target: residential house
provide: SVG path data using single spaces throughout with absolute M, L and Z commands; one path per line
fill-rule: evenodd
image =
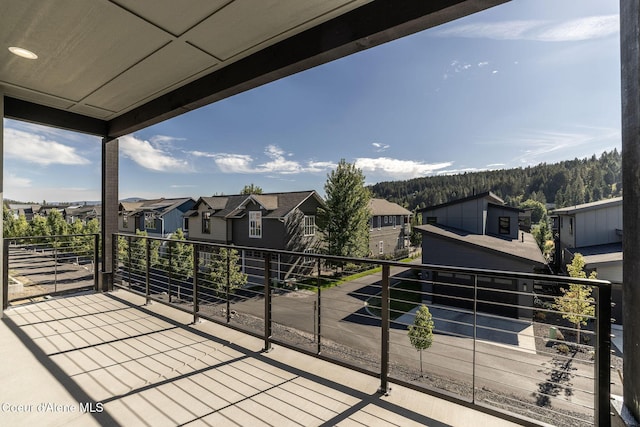
M 80 221 L 85 224 L 92 219 L 97 219 L 99 223 L 101 220 L 101 205 L 85 205 L 81 206 L 70 206 L 65 209 L 65 219 L 70 225 L 76 221 Z
M 549 272 L 546 262 L 534 238 L 530 233 L 518 229 L 518 219 L 522 211 L 505 205 L 504 201 L 492 192 L 485 192 L 447 203 L 422 209 L 422 225 L 416 227 L 422 234 L 422 263 L 428 264 L 534 273 Z M 478 303 L 478 310 L 513 317 L 530 317 L 532 311 L 515 307 L 532 305 L 531 297 L 526 294 L 532 290 L 533 282 L 526 280 L 492 278 L 489 282 L 479 284 L 478 298 L 484 302 Z M 426 277 L 432 279 L 433 303 L 471 309 L 474 289 L 471 276 L 428 271 Z
M 256 248 L 256 250 L 241 249 L 243 269 L 251 277 L 251 271 L 263 268 L 263 257 L 260 248 L 302 252 L 317 252 L 318 237 L 315 222 L 318 208 L 324 206 L 324 200 L 314 191 L 302 191 L 279 193 L 203 197 L 199 198 L 192 210 L 185 214 L 185 220 L 189 222 L 189 239 Z M 273 261 L 274 278 L 278 280 L 287 280 L 302 267 L 300 263 L 310 261 L 279 258 Z M 261 276 L 256 272 L 255 277 Z
M 395 256 L 401 253 L 403 249 L 408 249 L 410 245 L 410 218 L 412 214 L 410 211 L 395 203 L 390 202 L 386 200 L 374 198 L 370 202 L 369 208 L 371 213 L 369 247 L 371 256 L 376 257 Z
M 136 202 L 120 202 L 119 207 L 119 212 L 118 227 L 120 232 L 134 233 L 138 230 L 142 231 L 146 231 L 149 236 L 162 237 L 168 237 L 178 229 L 182 227 L 184 232 L 184 214 L 194 207 L 196 201 L 191 198 L 176 198 L 168 199 L 160 198 L 162 199 L 144 200 Z
M 16 204 L 10 203 L 7 208 L 11 211 L 15 218 L 17 218 L 21 215 L 25 216 L 26 220 L 30 222 L 36 214 L 37 216 L 40 211 L 42 205 L 24 204 Z
M 613 284 L 613 299 L 616 304 L 613 310 L 613 317 L 620 322 L 622 318 L 622 297 L 621 293 L 623 261 L 622 243 L 623 227 L 623 197 L 616 197 L 599 201 L 568 207 L 556 209 L 551 212 L 554 223 L 553 229 L 555 237 L 556 249 L 556 268 L 560 271 L 566 272 L 566 265 L 571 263 L 575 254 L 579 253 L 583 255 L 585 263 L 585 271 L 597 271 L 597 279 L 610 280 Z

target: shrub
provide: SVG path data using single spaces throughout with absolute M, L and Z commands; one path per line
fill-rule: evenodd
M 560 353 L 565 354 L 565 355 L 569 353 L 569 347 L 565 344 L 560 344 L 556 346 L 556 350 Z

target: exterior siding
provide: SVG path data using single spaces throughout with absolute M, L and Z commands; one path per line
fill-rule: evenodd
M 445 206 L 435 209 L 430 209 L 423 211 L 423 224 L 427 224 L 427 217 L 436 217 L 438 224 L 467 231 L 476 234 L 485 234 L 484 226 L 485 218 L 484 214 L 487 201 L 482 198 Z
M 446 265 L 460 267 L 464 267 L 533 273 L 535 266 L 514 258 L 467 245 L 456 244 L 456 242 L 423 232 L 422 248 L 423 254 L 423 262 L 440 265 Z M 486 286 L 496 287 L 513 292 L 520 292 L 524 294 L 494 292 L 490 291 L 481 299 L 526 307 L 531 307 L 533 302 L 531 296 L 524 293 L 531 292 L 533 284 L 525 279 L 508 284 L 497 283 Z M 521 309 L 505 308 L 488 304 L 478 309 L 485 312 L 512 317 L 531 318 L 532 312 L 528 309 Z M 435 298 L 434 302 L 457 306 L 463 308 L 468 308 L 464 301 L 457 303 L 455 299 L 441 296 Z M 433 289 L 434 293 L 451 294 L 454 288 L 445 285 Z M 462 288 L 458 297 L 467 298 L 473 296 L 469 289 Z
M 396 250 L 404 247 L 404 221 L 402 216 L 398 215 L 389 215 L 387 224 L 384 223 L 384 219 L 385 215 L 371 217 L 373 218 L 374 228 L 370 229 L 369 247 L 370 255 L 374 257 L 390 254 L 394 254 Z M 383 244 L 383 251 L 381 254 L 379 245 L 382 240 Z M 396 227 L 393 226 L 393 218 L 396 217 Z M 378 220 L 380 220 L 381 227 L 377 228 Z
M 617 206 L 605 207 L 598 209 L 582 212 L 575 213 L 576 222 L 575 227 L 576 238 L 575 242 L 577 247 L 591 246 L 601 244 L 616 243 L 622 241 L 622 237 L 616 233 L 616 229 L 623 230 L 622 217 L 622 205 Z
M 498 236 L 507 237 L 511 239 L 517 239 L 519 231 L 518 217 L 518 213 L 512 209 L 506 209 L 492 205 L 488 207 L 487 216 L 487 234 Z M 510 228 L 508 234 L 501 234 L 499 227 L 499 217 L 506 217 L 510 218 Z

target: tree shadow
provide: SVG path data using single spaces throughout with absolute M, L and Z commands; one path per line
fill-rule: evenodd
M 577 370 L 572 365 L 578 349 L 574 349 L 570 357 L 566 356 L 553 356 L 550 368 L 545 371 L 541 370 L 538 372 L 543 372 L 548 375 L 548 379 L 538 384 L 538 390 L 534 395 L 536 399 L 536 404 L 541 407 L 551 407 L 551 398 L 559 396 L 562 392 L 567 397 L 573 396 L 572 381 L 574 374 L 571 372 Z

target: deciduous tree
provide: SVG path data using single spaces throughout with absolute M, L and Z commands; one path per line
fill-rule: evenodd
M 588 320 L 595 315 L 594 299 L 592 296 L 592 287 L 574 283 L 570 283 L 568 289 L 562 288 L 562 295 L 555 298 L 554 307 L 561 313 L 563 317 L 575 325 L 578 345 L 580 342 L 580 338 L 581 326 L 586 325 Z M 572 263 L 567 265 L 567 270 L 570 277 L 581 278 L 587 278 L 586 272 L 584 271 L 585 263 L 583 256 L 579 253 L 575 253 Z M 593 270 L 588 278 L 593 279 L 597 278 L 597 273 Z
M 423 375 L 423 361 L 422 354 L 423 350 L 430 348 L 433 342 L 433 332 L 434 324 L 432 316 L 427 306 L 423 304 L 416 312 L 413 325 L 409 326 L 408 336 L 412 346 L 418 350 L 420 354 L 420 366 L 421 378 Z

